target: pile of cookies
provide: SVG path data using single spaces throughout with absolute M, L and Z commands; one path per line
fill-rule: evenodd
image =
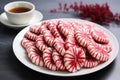
M 79 20 L 73 21 L 61 19 L 57 20 L 47 20 L 40 23 L 42 24 L 38 24 L 30 26 L 29 30 L 25 33 L 23 38 L 21 42 L 22 47 L 25 49 L 29 59 L 33 64 L 40 66 L 42 66 L 50 70 L 57 71 L 63 71 L 74 72 L 78 71 L 82 68 L 91 68 L 95 67 L 100 64 L 107 61 L 110 57 L 109 52 L 113 51 L 112 50 L 112 45 L 111 47 L 110 42 L 107 34 L 92 23 L 88 22 L 80 22 Z

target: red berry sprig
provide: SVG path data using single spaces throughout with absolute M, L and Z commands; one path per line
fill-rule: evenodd
M 62 6 L 62 3 L 57 4 L 59 5 L 59 7 L 57 11 L 57 9 L 53 9 L 49 11 L 51 12 L 54 13 L 52 12 L 56 12 L 59 10 L 60 11 L 69 12 L 70 9 L 77 13 L 79 13 L 77 14 L 81 17 L 80 18 L 84 19 L 88 19 L 88 17 L 90 21 L 95 22 L 101 24 L 107 24 L 113 21 L 117 23 L 118 24 L 120 24 L 120 13 L 115 13 L 114 15 L 110 9 L 109 10 L 109 5 L 106 3 L 101 5 L 96 3 L 97 4 L 83 4 L 81 1 L 79 5 L 77 2 L 72 3 L 74 4 L 70 4 L 68 7 L 67 3 L 64 3 Z

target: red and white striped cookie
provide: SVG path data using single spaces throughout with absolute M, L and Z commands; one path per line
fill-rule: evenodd
M 94 24 L 90 22 L 88 23 L 89 22 L 85 22 L 83 23 L 82 24 L 84 29 L 88 30 L 89 34 L 90 32 L 90 35 L 93 30 L 91 30 L 95 28 L 95 25 Z
M 51 47 L 53 46 L 54 42 L 54 37 L 51 33 L 50 31 L 46 30 L 47 31 L 43 34 L 45 42 Z
M 82 28 L 83 28 L 83 27 L 82 23 L 78 21 L 73 21 L 75 22 L 71 22 L 72 27 L 76 30 L 78 30 Z
M 53 50 L 52 57 L 55 64 L 58 69 L 59 70 L 63 70 L 61 71 L 65 70 L 65 68 L 63 60 L 63 56 L 62 56 L 55 50 Z
M 68 49 L 68 48 L 73 46 L 77 46 L 76 43 L 76 41 L 74 35 L 69 35 L 66 37 L 65 44 L 65 48 Z
M 27 31 L 24 36 L 29 39 L 35 41 L 37 37 L 37 35 L 29 31 Z
M 93 40 L 91 36 L 87 30 L 85 29 L 79 29 L 81 30 L 76 30 L 75 33 L 75 37 L 79 45 L 81 45 L 83 47 L 87 47 L 87 44 L 88 46 L 90 42 L 93 42 Z
M 54 39 L 53 46 L 59 53 L 63 56 L 65 52 L 64 44 L 65 44 L 61 37 L 58 37 Z
M 104 47 L 94 42 L 90 44 L 87 46 L 87 48 L 88 50 L 92 57 L 93 57 L 98 60 L 103 61 L 107 61 L 108 60 L 110 56 L 106 50 L 105 51 Z
M 43 53 L 43 58 L 45 67 L 48 69 L 55 71 L 57 70 L 57 68 L 53 60 L 52 55 L 52 48 L 48 48 L 44 50 Z
M 36 34 L 40 34 L 39 29 L 40 29 L 40 25 L 32 25 L 29 30 L 31 30 L 29 31 Z
M 64 57 L 64 64 L 66 68 L 69 72 L 74 72 L 78 71 L 83 67 L 85 60 L 85 54 L 82 48 L 78 47 L 80 48 L 76 47 L 71 47 L 65 52 Z
M 40 32 L 44 37 L 45 42 L 50 46 L 51 46 L 52 48 L 53 44 L 54 37 L 51 33 L 47 28 L 47 26 L 48 24 L 43 23 L 45 24 L 41 25 L 39 32 L 40 30 Z
M 112 51 L 112 47 L 110 43 L 106 44 L 103 44 L 97 43 L 102 46 L 104 50 L 106 50 L 108 53 Z
M 41 66 L 43 66 L 44 65 L 42 55 L 41 57 L 42 53 L 39 53 L 39 50 L 34 46 L 32 46 L 26 49 L 26 50 L 28 54 L 28 56 L 31 62 L 36 65 Z
M 104 48 L 108 53 L 112 51 L 112 47 L 110 43 L 106 44 L 107 45 L 104 44 L 103 46 Z
M 39 35 L 36 40 L 35 44 L 37 48 L 41 51 L 44 51 L 47 47 L 47 46 L 44 41 L 43 39 L 43 35 Z
M 50 21 L 52 20 L 44 20 L 46 21 L 42 21 L 41 25 L 45 25 L 48 26 Z
M 84 63 L 84 67 L 87 68 L 92 68 L 97 66 L 98 64 L 99 66 L 100 61 L 88 58 L 87 58 Z
M 39 30 L 40 34 L 42 34 L 42 35 L 46 33 L 46 30 L 48 30 L 47 25 L 48 24 L 42 24 L 44 25 L 40 25 L 40 29 Z
M 58 26 L 57 27 L 59 31 L 62 35 L 67 36 L 69 34 L 73 34 L 74 30 L 74 29 L 71 24 L 71 23 L 67 21 L 59 20 L 58 22 Z
M 59 34 L 59 30 L 58 32 L 56 25 L 57 27 L 58 23 L 57 21 L 51 21 L 47 23 L 50 25 L 47 26 L 48 28 L 51 32 L 54 37 L 61 37 L 60 32 Z
M 57 21 L 52 20 L 48 21 L 47 22 L 48 26 L 47 26 L 50 31 L 52 28 L 52 27 L 56 27 L 58 25 L 58 21 L 56 20 Z
M 84 63 L 84 67 L 87 68 L 91 68 L 95 67 L 101 63 L 99 62 L 101 61 L 97 60 L 90 55 L 90 52 L 89 54 L 87 50 L 86 55 L 86 59 Z
M 109 43 L 109 39 L 106 33 L 101 30 L 100 29 L 96 27 L 97 28 L 93 28 L 93 32 L 92 30 L 91 35 L 96 42 L 103 43 L 107 43 L 105 44 Z
M 35 42 L 32 41 L 24 37 L 21 42 L 21 44 L 25 49 L 35 45 Z

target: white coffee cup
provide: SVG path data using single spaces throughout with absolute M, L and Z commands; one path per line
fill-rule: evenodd
M 13 1 L 15 2 L 11 2 L 5 5 L 4 9 L 8 19 L 8 21 L 12 23 L 13 24 L 25 24 L 29 23 L 33 16 L 35 8 L 34 4 L 30 2 L 24 1 Z M 27 8 L 31 10 L 24 12 L 11 12 L 13 11 L 11 10 L 16 8 Z

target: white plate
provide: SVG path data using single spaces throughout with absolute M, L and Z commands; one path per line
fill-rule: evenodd
M 43 17 L 42 13 L 39 11 L 35 10 L 34 13 L 34 15 L 30 22 L 28 24 L 18 25 L 10 23 L 7 18 L 6 13 L 4 12 L 0 15 L 0 19 L 1 23 L 2 23 L 7 26 L 10 27 L 15 28 L 19 28 L 27 26 L 32 24 L 37 23 L 41 21 Z
M 95 72 L 102 69 L 108 65 L 115 59 L 117 55 L 119 50 L 119 46 L 118 42 L 116 38 L 110 31 L 99 25 L 94 23 L 96 26 L 105 31 L 108 35 L 110 42 L 112 46 L 112 51 L 108 54 L 110 54 L 110 59 L 106 62 L 97 66 L 98 67 L 91 68 L 89 69 L 83 68 L 79 71 L 74 73 L 63 72 L 59 71 L 52 71 L 45 69 L 47 68 L 39 67 L 31 63 L 28 59 L 24 49 L 23 49 L 21 45 L 21 41 L 23 37 L 26 32 L 27 31 L 28 31 L 30 26 L 29 26 L 25 28 L 21 31 L 18 33 L 13 42 L 13 50 L 15 55 L 18 59 L 18 60 L 24 64 L 26 66 L 32 69 L 41 73 L 52 75 L 57 76 L 76 76 L 83 75 Z M 72 20 L 78 20 L 82 22 L 88 22 L 88 21 L 77 19 L 71 19 L 67 18 L 66 20 L 74 21 Z M 57 19 L 51 19 L 54 20 L 59 20 Z M 40 24 L 39 22 L 38 24 Z

